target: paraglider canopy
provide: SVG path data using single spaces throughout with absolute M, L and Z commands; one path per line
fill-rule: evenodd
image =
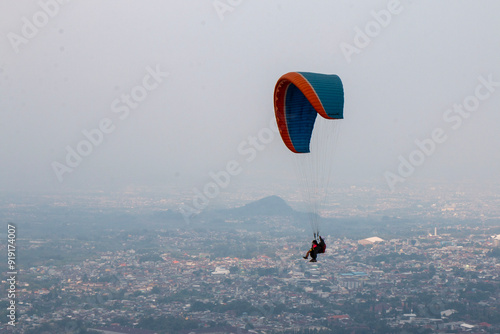
M 282 76 L 278 81 L 275 87 L 274 96 L 274 104 L 276 119 L 281 136 L 286 146 L 294 153 L 310 153 L 309 145 L 313 129 L 317 114 L 327 119 L 343 119 L 344 94 L 342 82 L 337 75 L 333 75 L 305 72 L 291 72 Z
M 328 192 L 332 171 L 332 159 L 338 133 L 336 120 L 343 119 L 344 99 L 344 92 L 342 82 L 337 75 L 305 72 L 290 72 L 280 77 L 276 84 L 274 92 L 274 106 L 277 125 L 284 143 L 291 152 L 299 183 L 303 186 L 299 189 L 310 214 L 310 221 L 315 237 L 319 234 L 319 220 L 328 198 Z M 321 117 L 317 118 L 318 113 Z

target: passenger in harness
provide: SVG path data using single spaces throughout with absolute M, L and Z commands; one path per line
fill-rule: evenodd
M 303 258 L 307 260 L 310 255 L 311 257 L 310 263 L 311 262 L 317 262 L 316 257 L 317 259 L 317 254 L 324 253 L 326 249 L 326 245 L 323 238 L 319 235 L 318 237 L 320 241 L 319 243 L 315 238 L 312 242 L 312 245 L 310 249 Z
M 325 253 L 326 247 L 326 245 L 323 238 L 320 236 L 318 236 L 320 241 L 318 245 L 319 247 L 318 253 Z

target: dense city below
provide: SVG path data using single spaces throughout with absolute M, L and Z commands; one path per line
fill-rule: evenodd
M 34 334 L 49 333 L 391 333 L 500 333 L 500 251 L 499 244 L 500 224 L 496 218 L 478 219 L 448 216 L 429 218 L 382 213 L 368 217 L 333 217 L 320 221 L 327 244 L 326 253 L 318 255 L 318 262 L 312 263 L 301 258 L 309 248 L 312 237 L 306 216 L 291 209 L 280 197 L 272 196 L 237 208 L 196 215 L 188 221 L 174 210 L 154 210 L 131 214 L 129 209 L 117 208 L 38 205 L 19 208 L 19 204 L 3 205 L 0 214 L 17 228 L 16 326 L 0 325 L 1 332 Z M 8 297 L 4 293 L 0 299 L 3 320 L 8 316 Z M 9 282 L 2 279 L 2 291 L 7 291 Z M 2 272 L 6 272 L 5 263 L 1 263 Z M 3 242 L 0 247 L 7 253 Z

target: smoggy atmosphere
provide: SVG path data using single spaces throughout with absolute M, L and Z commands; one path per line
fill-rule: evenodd
M 245 185 L 261 186 L 293 184 L 294 175 L 288 151 L 276 131 L 273 104 L 273 88 L 281 75 L 293 71 L 315 72 L 340 75 L 345 93 L 344 119 L 339 121 L 339 133 L 335 156 L 335 182 L 351 184 L 376 183 L 388 190 L 420 182 L 492 184 L 499 182 L 500 159 L 498 155 L 500 90 L 500 42 L 498 15 L 499 1 L 450 1 L 194 1 L 60 1 L 4 2 L 0 15 L 0 94 L 1 189 L 49 192 L 72 191 L 91 189 L 118 191 L 140 187 L 174 188 L 189 191 L 210 181 L 210 173 L 225 170 L 229 161 L 236 161 L 240 167 L 228 186 L 220 193 L 222 197 L 245 191 Z

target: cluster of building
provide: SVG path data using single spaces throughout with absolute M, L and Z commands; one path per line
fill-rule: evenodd
M 352 330 L 385 326 L 393 330 L 408 328 L 426 328 L 435 331 L 500 331 L 500 265 L 497 258 L 489 255 L 497 242 L 488 235 L 471 235 L 466 238 L 454 238 L 450 236 L 428 235 L 412 239 L 385 240 L 375 237 L 359 240 L 326 238 L 328 245 L 326 254 L 320 254 L 317 263 L 309 263 L 301 257 L 305 251 L 303 242 L 284 237 L 278 240 L 258 233 L 259 242 L 265 247 L 275 247 L 273 256 L 260 255 L 247 259 L 232 257 L 216 258 L 209 253 L 189 250 L 180 255 L 175 252 L 161 252 L 157 261 L 148 261 L 141 252 L 131 249 L 114 252 L 102 252 L 96 257 L 79 263 L 59 266 L 41 266 L 24 269 L 18 276 L 24 278 L 19 286 L 18 313 L 18 327 L 25 330 L 55 321 L 82 321 L 97 329 L 120 324 L 130 328 L 140 326 L 145 318 L 172 317 L 196 322 L 199 326 L 190 332 L 208 332 L 225 327 L 267 333 L 274 331 L 313 329 L 333 330 L 341 328 Z M 187 242 L 181 237 L 158 236 L 158 243 L 168 249 Z M 191 242 L 208 238 L 223 240 L 235 237 L 224 232 L 201 236 L 185 235 Z

